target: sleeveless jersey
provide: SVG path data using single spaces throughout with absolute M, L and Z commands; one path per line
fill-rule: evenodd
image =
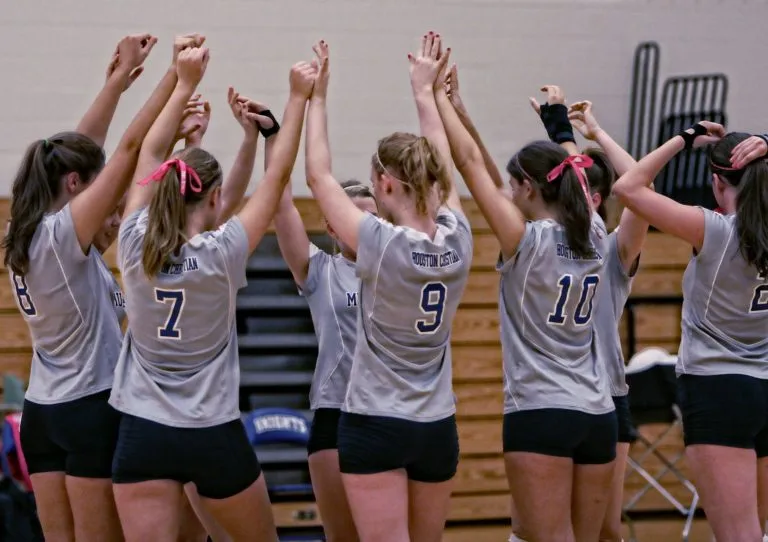
M 628 274 L 621 261 L 619 253 L 617 229 L 609 235 L 606 244 L 602 283 L 598 290 L 598 298 L 594 308 L 595 348 L 598 362 L 605 366 L 612 396 L 626 396 L 629 390 L 626 383 L 625 366 L 618 326 L 627 300 L 630 294 L 634 273 Z
M 237 291 L 246 285 L 245 274 L 246 262 L 249 255 L 247 235 L 239 219 L 235 216 L 217 230 L 200 234 L 192 238 L 164 265 L 156 277 L 148 278 L 142 268 L 142 249 L 148 222 L 147 208 L 133 214 L 122 223 L 118 237 L 118 259 L 123 278 L 130 324 L 118 362 L 110 403 L 119 411 L 170 426 L 195 428 L 219 425 L 239 418 L 239 363 L 235 312 Z
M 360 304 L 356 346 L 349 384 L 343 410 L 352 413 L 400 418 L 413 421 L 428 422 L 450 417 L 456 410 L 452 387 L 451 352 L 450 344 L 451 327 L 467 281 L 472 258 L 473 243 L 469 221 L 460 212 L 441 207 L 436 218 L 437 228 L 434 240 L 424 233 L 405 227 L 392 225 L 372 215 L 366 216 L 360 225 L 356 268 L 361 281 Z
M 11 283 L 21 313 L 28 325 L 33 345 L 33 353 L 27 399 L 39 404 L 55 404 L 70 401 L 112 388 L 114 369 L 119 355 L 122 335 L 111 297 L 106 293 L 115 286 L 107 283 L 101 256 L 93 246 L 84 255 L 77 238 L 69 204 L 58 212 L 46 215 L 38 226 L 29 249 L 29 272 L 23 277 L 9 271 Z
M 704 209 L 704 239 L 700 252 L 691 258 L 683 278 L 682 339 L 678 357 L 677 374 L 711 375 L 726 374 L 739 374 L 768 380 L 768 277 L 759 275 L 756 269 L 745 261 L 740 252 L 735 215 L 723 215 Z
M 602 414 L 614 410 L 604 365 L 596 360 L 593 332 L 593 317 L 603 279 L 603 259 L 607 236 L 602 220 L 594 213 L 590 238 L 595 251 L 592 257 L 582 259 L 570 249 L 563 227 L 551 219 L 528 222 L 516 253 L 499 266 L 501 276 L 499 309 L 503 358 L 505 397 L 504 412 L 546 408 L 570 409 L 592 414 Z
M 360 283 L 355 271 L 355 264 L 339 254 L 331 255 L 311 244 L 307 278 L 301 293 L 306 298 L 309 305 L 318 342 L 318 356 L 310 393 L 310 407 L 314 410 L 320 408 L 340 408 L 344 401 L 351 368 L 356 339 L 359 289 Z

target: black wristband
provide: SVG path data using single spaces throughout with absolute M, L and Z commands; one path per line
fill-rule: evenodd
M 550 139 L 554 142 L 560 144 L 566 142 L 575 142 L 572 126 L 568 118 L 568 108 L 563 104 L 552 104 L 544 103 L 540 109 L 540 116 Z
M 279 132 L 280 126 L 277 120 L 274 116 L 270 110 L 266 109 L 257 113 L 258 114 L 266 117 L 273 121 L 273 127 L 266 129 L 262 128 L 260 124 L 258 127 L 259 131 L 266 139 L 273 135 Z
M 680 132 L 679 135 L 684 139 L 685 143 L 685 150 L 691 150 L 696 139 L 700 136 L 707 134 L 707 128 L 702 125 L 701 123 L 697 123 L 687 129 Z M 693 129 L 693 133 L 689 133 L 687 130 Z

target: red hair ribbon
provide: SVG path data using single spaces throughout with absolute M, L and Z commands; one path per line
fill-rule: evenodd
M 181 159 L 176 158 L 168 160 L 162 164 L 148 177 L 138 182 L 141 185 L 146 185 L 152 182 L 160 182 L 171 168 L 176 169 L 179 174 L 180 180 L 180 191 L 182 195 L 185 195 L 187 183 L 189 184 L 191 190 L 198 193 L 202 191 L 202 182 L 194 169 L 189 166 Z
M 548 173 L 547 178 L 547 182 L 552 182 L 560 178 L 563 174 L 566 167 L 571 167 L 574 171 L 588 200 L 591 200 L 587 180 L 582 168 L 590 168 L 594 163 L 593 159 L 585 155 L 570 155 Z

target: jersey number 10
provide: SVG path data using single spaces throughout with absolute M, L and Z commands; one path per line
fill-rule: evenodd
M 580 297 L 573 316 L 573 321 L 575 325 L 582 326 L 588 324 L 592 316 L 593 302 L 599 281 L 599 275 L 586 275 L 582 281 Z M 548 315 L 548 323 L 556 325 L 561 325 L 565 324 L 567 317 L 565 310 L 571 290 L 573 279 L 573 275 L 567 274 L 562 276 L 558 281 L 560 293 L 553 311 Z

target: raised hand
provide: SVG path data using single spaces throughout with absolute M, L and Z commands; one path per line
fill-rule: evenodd
M 700 121 L 698 124 L 706 129 L 707 133 L 696 138 L 693 143 L 693 148 L 700 148 L 717 142 L 725 136 L 726 132 L 723 126 L 717 123 L 706 121 Z
M 731 153 L 731 166 L 739 170 L 754 160 L 764 157 L 768 154 L 768 141 L 762 137 L 758 136 L 751 136 L 735 146 Z
M 127 77 L 123 91 L 127 90 L 140 75 L 144 69 L 142 65 L 158 40 L 149 34 L 136 34 L 125 37 L 119 42 L 107 68 L 106 75 L 108 81 L 115 73 L 123 72 L 123 75 Z
M 172 62 L 172 66 L 176 66 L 178 57 L 181 51 L 190 48 L 201 48 L 207 38 L 199 33 L 192 33 L 178 36 L 174 40 Z
M 200 141 L 207 130 L 209 124 L 211 112 L 210 102 L 206 101 L 201 101 L 201 94 L 195 94 L 188 102 L 174 141 L 185 140 L 189 143 L 191 140 Z
M 317 77 L 315 81 L 312 97 L 324 99 L 327 95 L 330 74 L 329 57 L 329 45 L 323 40 L 321 40 L 313 46 L 313 50 L 316 56 L 314 63 L 317 67 Z
M 206 70 L 209 58 L 209 50 L 206 48 L 192 47 L 181 50 L 178 55 L 176 68 L 179 80 L 179 82 L 192 87 L 197 87 L 203 76 Z
M 411 81 L 414 92 L 423 91 L 428 89 L 432 91 L 442 85 L 444 81 L 444 71 L 450 55 L 450 48 L 443 52 L 440 35 L 431 31 L 422 37 L 421 51 L 415 56 L 409 53 L 408 57 L 410 64 L 410 69 L 409 69 Z M 441 75 L 443 75 L 440 79 L 437 78 Z
M 464 106 L 459 91 L 459 81 L 457 67 L 455 62 L 446 73 L 444 79 L 444 87 L 447 95 L 452 105 L 458 110 L 463 110 Z
M 545 85 L 540 90 L 547 93 L 547 104 L 551 105 L 560 104 L 565 104 L 565 96 L 562 90 L 559 86 L 551 85 Z M 535 112 L 540 115 L 541 113 L 541 106 L 537 100 L 533 97 L 529 97 L 529 102 Z
M 290 91 L 292 95 L 302 97 L 307 100 L 312 94 L 315 82 L 317 78 L 319 67 L 317 61 L 309 62 L 302 61 L 297 63 L 292 66 L 289 77 Z
M 260 129 L 265 130 L 269 130 L 274 127 L 275 123 L 269 116 L 258 114 L 264 111 L 268 111 L 268 109 L 264 104 L 250 99 L 237 93 L 231 86 L 228 90 L 228 102 L 234 117 L 243 128 L 247 134 L 256 136 Z
M 592 103 L 589 101 L 579 101 L 570 106 L 568 112 L 568 118 L 574 128 L 576 128 L 587 140 L 595 141 L 602 130 L 592 111 Z

